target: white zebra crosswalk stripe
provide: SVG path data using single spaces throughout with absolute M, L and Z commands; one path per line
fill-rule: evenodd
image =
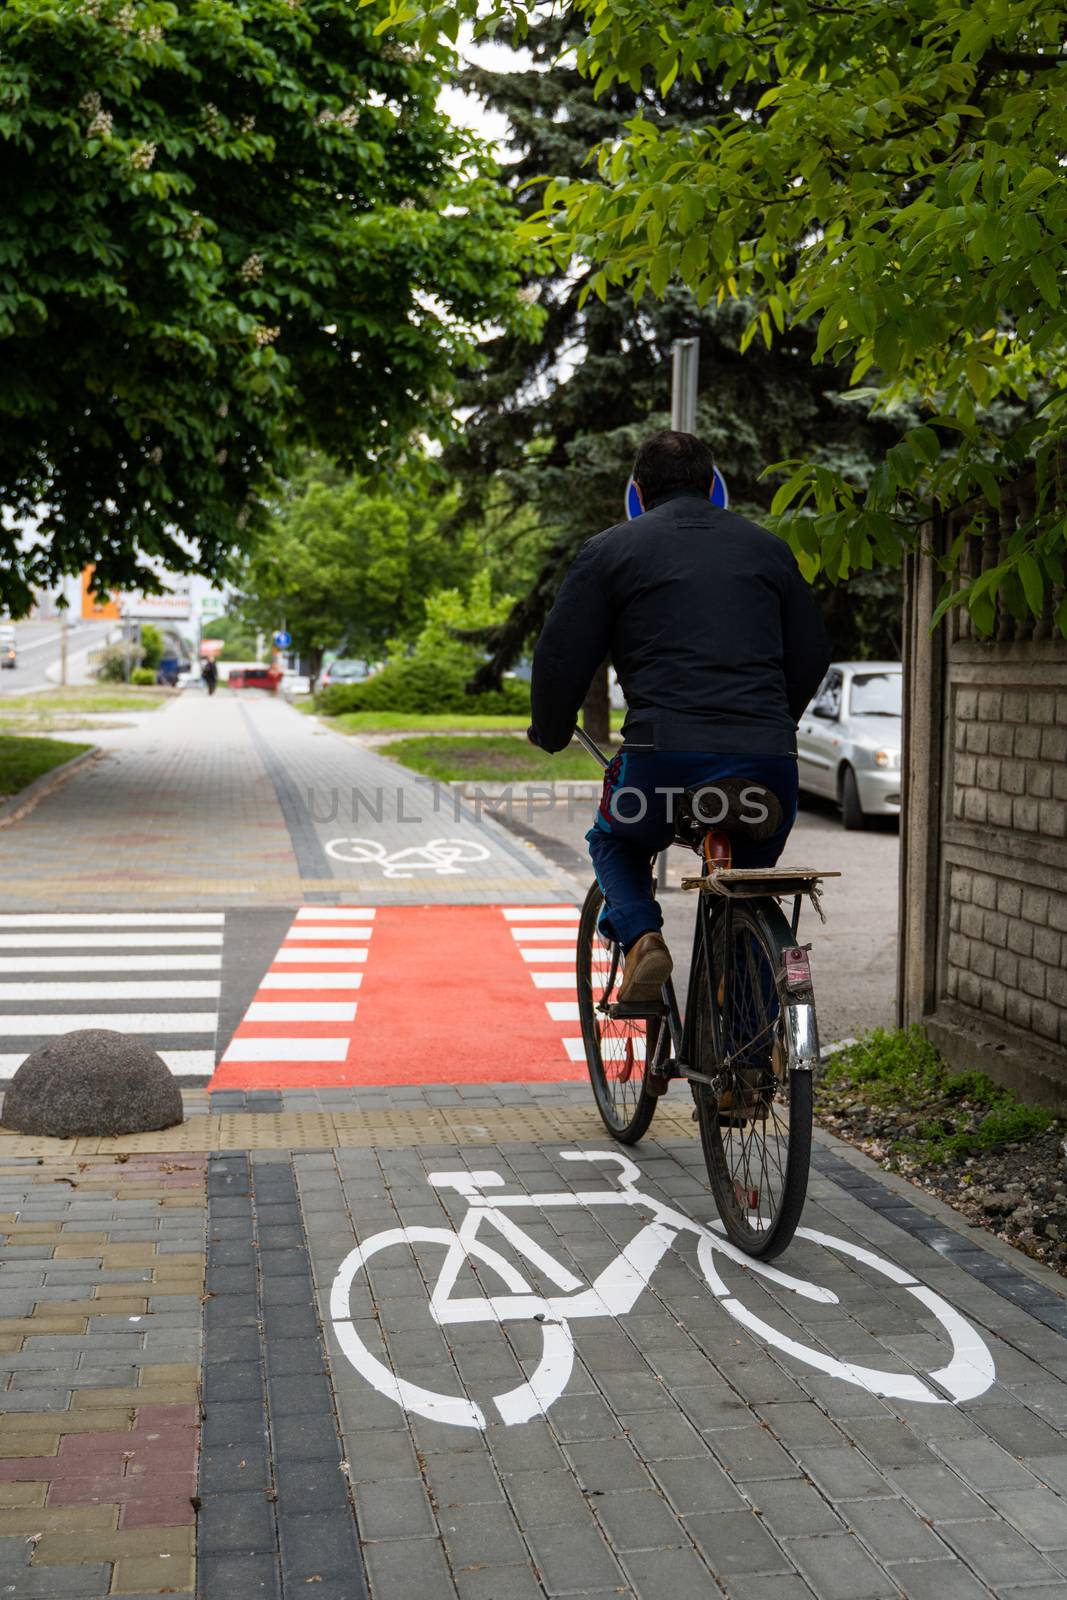
M 94 1028 L 136 1036 L 155 1049 L 176 1077 L 206 1082 L 214 1070 L 222 980 L 225 912 L 133 912 L 109 911 L 96 913 L 0 913 L 0 1080 L 11 1078 L 31 1050 L 70 1032 Z
M 29 949 L 100 948 L 119 949 L 135 943 L 139 937 L 148 937 L 156 947 L 222 946 L 223 932 L 152 932 L 106 932 L 84 931 L 68 933 L 31 931 L 0 933 L 0 949 Z
M 216 980 L 171 980 L 158 981 L 117 980 L 113 981 L 49 981 L 0 984 L 0 1001 L 36 1002 L 58 1000 L 85 1000 L 220 999 L 221 982 Z
M 375 927 L 375 909 L 352 907 L 302 907 L 297 910 L 283 940 L 222 1057 L 215 1082 L 224 1086 L 237 1082 L 243 1086 L 291 1080 L 293 1071 L 343 1069 L 348 1061 L 359 1001 L 345 992 L 360 989 Z
M 556 1023 L 571 1025 L 580 1021 L 576 968 L 577 933 L 580 913 L 577 907 L 559 904 L 536 907 L 500 908 L 527 968 L 533 987 L 539 992 L 556 991 L 556 998 L 543 997 L 543 1003 L 549 1018 Z M 564 1035 L 561 1029 L 560 1050 L 572 1062 L 585 1062 L 585 1056 L 581 1041 Z M 580 1047 L 576 1055 L 574 1048 L 575 1043 Z
M 0 928 L 82 928 L 119 926 L 144 928 L 193 926 L 198 927 L 223 927 L 225 913 L 131 913 L 109 912 L 102 913 L 0 913 Z
M 124 972 L 167 970 L 204 971 L 221 969 L 222 951 L 209 954 L 168 953 L 148 955 L 123 953 L 121 957 L 68 955 L 0 956 L 0 979 L 12 973 L 45 972 L 115 972 L 118 967 Z

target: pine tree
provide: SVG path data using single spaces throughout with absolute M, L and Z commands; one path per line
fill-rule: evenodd
M 539 533 L 529 584 L 503 624 L 482 636 L 491 654 L 475 680 L 480 688 L 495 684 L 539 628 L 567 566 L 583 540 L 623 517 L 623 491 L 640 435 L 669 422 L 672 342 L 679 337 L 700 336 L 699 432 L 711 445 L 729 486 L 731 507 L 759 521 L 768 511 L 776 482 L 760 477 L 769 464 L 805 453 L 813 442 L 862 481 L 899 435 L 899 427 L 842 400 L 848 371 L 812 362 L 815 330 L 797 329 L 767 348 L 755 341 L 742 357 L 738 347 L 747 316 L 745 305 L 730 301 L 700 309 L 688 291 L 675 289 L 662 302 L 608 288 L 603 299 L 588 293 L 590 273 L 572 268 L 529 279 L 526 293 L 538 296 L 547 320 L 535 347 L 506 331 L 483 348 L 486 366 L 466 379 L 461 397 L 470 411 L 461 438 L 445 457 L 462 490 L 461 516 L 482 512 L 495 487 L 504 482 L 513 506 L 533 508 Z M 562 50 L 569 36 L 565 20 L 536 23 L 522 42 L 533 64 L 502 72 L 473 66 L 464 75 L 464 85 L 510 121 L 512 156 L 504 174 L 526 215 L 538 210 L 542 186 L 532 179 L 580 174 L 592 145 L 618 134 L 639 108 L 673 124 L 705 123 L 725 104 L 717 83 L 674 85 L 668 103 L 617 84 L 599 99 Z M 851 655 L 860 645 L 839 601 L 837 646 Z M 892 652 L 892 635 L 868 641 L 874 652 Z M 744 85 L 731 89 L 731 105 L 744 101 Z

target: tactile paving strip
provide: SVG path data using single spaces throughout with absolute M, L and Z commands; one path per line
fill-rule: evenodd
M 156 1132 L 110 1138 L 49 1139 L 0 1134 L 0 1163 L 6 1158 L 236 1150 L 350 1147 L 401 1147 L 431 1144 L 488 1144 L 607 1138 L 606 1130 L 594 1109 L 565 1104 L 474 1108 L 422 1107 L 319 1113 L 192 1115 L 181 1126 Z M 696 1134 L 690 1106 L 682 1102 L 660 1106 L 654 1125 L 655 1132 L 677 1138 Z

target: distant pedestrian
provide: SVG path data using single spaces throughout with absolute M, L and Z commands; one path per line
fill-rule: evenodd
M 218 673 L 215 661 L 210 658 L 203 658 L 201 662 L 201 676 L 209 696 L 213 695 L 217 686 Z

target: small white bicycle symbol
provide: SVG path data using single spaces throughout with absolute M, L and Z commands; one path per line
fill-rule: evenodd
M 470 1206 L 457 1230 L 416 1225 L 383 1231 L 356 1247 L 341 1263 L 332 1286 L 330 1312 L 336 1337 L 345 1356 L 369 1383 L 408 1412 L 457 1426 L 484 1429 L 489 1421 L 483 1408 L 469 1398 L 436 1392 L 395 1375 L 363 1342 L 352 1318 L 350 1296 L 357 1275 L 375 1255 L 396 1245 L 436 1245 L 444 1248 L 444 1260 L 429 1299 L 430 1316 L 438 1326 L 488 1321 L 537 1320 L 544 1344 L 536 1369 L 526 1382 L 492 1399 L 504 1424 L 519 1424 L 545 1412 L 565 1392 L 575 1356 L 569 1322 L 578 1318 L 624 1316 L 633 1309 L 663 1257 L 682 1233 L 695 1235 L 703 1275 L 727 1312 L 758 1338 L 814 1368 L 883 1397 L 926 1403 L 961 1402 L 985 1393 L 996 1377 L 991 1353 L 975 1329 L 941 1297 L 905 1271 L 863 1247 L 813 1229 L 798 1227 L 797 1235 L 860 1262 L 909 1292 L 940 1323 L 953 1348 L 948 1364 L 922 1377 L 845 1362 L 793 1339 L 746 1308 L 733 1294 L 716 1269 L 715 1252 L 807 1300 L 836 1304 L 839 1298 L 831 1291 L 745 1255 L 716 1232 L 635 1187 L 641 1171 L 629 1158 L 615 1152 L 561 1151 L 567 1161 L 618 1162 L 621 1187 L 591 1191 L 505 1195 L 488 1202 L 482 1192 L 506 1181 L 494 1171 L 430 1173 L 429 1184 L 469 1198 Z M 588 1288 L 506 1214 L 521 1208 L 626 1206 L 647 1208 L 652 1217 Z M 512 1263 L 476 1236 L 483 1224 L 493 1227 L 516 1252 L 561 1291 L 558 1295 L 540 1296 Z M 499 1295 L 453 1296 L 457 1279 L 466 1262 L 494 1271 L 509 1292 Z
M 490 850 L 475 841 L 459 839 L 432 839 L 422 846 L 415 846 L 389 853 L 381 842 L 363 838 L 339 838 L 328 842 L 325 849 L 332 857 L 347 864 L 379 863 L 384 878 L 409 878 L 420 872 L 430 872 L 439 876 L 464 874 L 466 864 L 489 859 Z

